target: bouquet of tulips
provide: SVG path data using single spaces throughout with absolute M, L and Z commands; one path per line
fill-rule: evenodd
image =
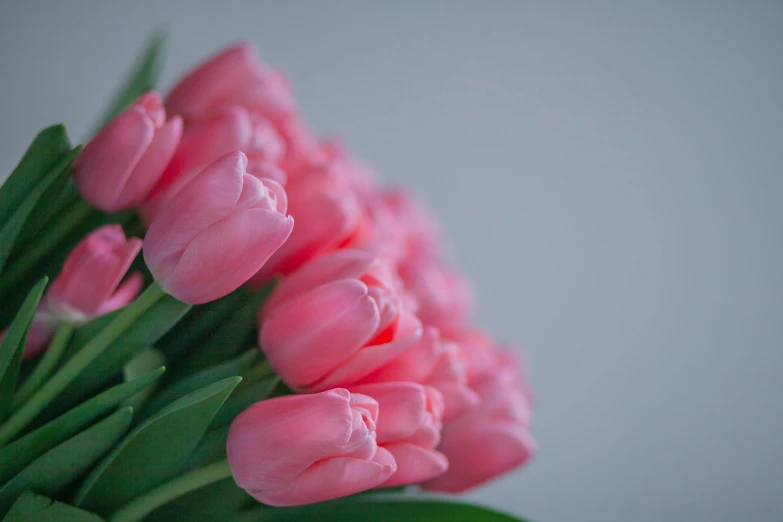
M 457 502 L 443 494 L 466 491 L 527 462 L 535 450 L 529 433 L 530 397 L 513 355 L 467 323 L 473 301 L 466 283 L 445 261 L 435 221 L 406 190 L 382 188 L 371 171 L 334 140 L 316 138 L 300 116 L 285 76 L 257 59 L 249 44 L 235 44 L 193 69 L 163 98 L 155 92 L 163 39 L 155 37 L 84 148 L 72 146 L 61 124 L 41 131 L 0 189 L 0 520 L 17 522 L 62 521 L 72 522 L 201 521 L 517 520 L 491 509 Z

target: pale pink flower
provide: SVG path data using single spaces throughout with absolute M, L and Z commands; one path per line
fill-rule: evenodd
M 318 394 L 286 396 L 258 402 L 236 417 L 230 429 L 227 444 L 227 457 L 236 483 L 259 501 L 272 506 L 288 506 L 314 503 L 349 495 L 377 487 L 389 479 L 397 469 L 394 459 L 388 451 L 378 447 L 376 440 L 376 424 L 378 420 L 378 403 L 372 398 L 343 389 L 333 389 Z
M 317 259 L 284 279 L 263 307 L 260 344 L 271 365 L 289 386 L 301 391 L 316 391 L 354 383 L 385 364 L 418 341 L 421 335 L 421 323 L 406 307 L 400 292 L 400 284 L 393 272 L 383 261 L 366 251 L 342 250 Z
M 433 388 L 410 382 L 388 382 L 351 386 L 352 393 L 360 393 L 371 397 L 379 403 L 380 412 L 376 426 L 377 444 L 391 453 L 397 464 L 397 472 L 383 484 L 387 487 L 422 482 L 442 475 L 448 468 L 448 460 L 443 454 L 435 450 L 440 440 L 441 420 L 443 409 L 443 399 L 440 393 Z
M 182 120 L 176 116 L 166 123 L 166 115 L 159 94 L 149 93 L 142 96 L 110 122 L 87 144 L 74 163 L 73 168 L 74 181 L 84 198 L 97 207 L 108 212 L 113 212 L 137 206 L 145 199 L 158 181 L 174 153 L 182 133 Z
M 284 189 L 274 181 L 256 178 L 246 173 L 247 159 L 242 152 L 234 152 L 223 156 L 205 169 L 171 199 L 166 206 L 158 211 L 150 224 L 144 243 L 144 258 L 153 275 L 166 292 L 183 301 L 193 304 L 200 304 L 217 299 L 231 292 L 247 281 L 287 239 L 293 227 L 293 219 L 286 215 L 286 198 Z

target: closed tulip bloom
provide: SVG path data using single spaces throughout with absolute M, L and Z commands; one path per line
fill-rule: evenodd
M 407 308 L 400 294 L 399 282 L 386 264 L 366 251 L 343 250 L 320 258 L 306 265 L 285 279 L 276 289 L 264 307 L 260 335 L 260 344 L 270 364 L 288 385 L 300 391 L 316 391 L 355 383 L 412 346 L 421 337 L 421 323 Z
M 360 233 L 361 209 L 355 194 L 347 183 L 341 172 L 327 165 L 290 179 L 286 187 L 290 213 L 296 221 L 296 225 L 289 239 L 271 258 L 253 280 L 254 285 L 259 286 L 276 274 L 288 275 L 306 263 L 334 250 L 352 245 L 356 236 Z
M 223 156 L 201 172 L 157 213 L 150 224 L 144 243 L 144 258 L 153 275 L 167 293 L 187 303 L 200 304 L 217 299 L 231 292 L 247 281 L 288 237 L 293 227 L 293 219 L 286 215 L 286 192 L 275 181 L 258 179 L 246 173 L 247 159 L 242 152 L 234 152 Z
M 472 312 L 474 299 L 472 290 L 467 281 L 452 269 L 439 261 L 430 259 L 423 262 L 400 266 L 400 275 L 405 283 L 406 288 L 412 293 L 419 303 L 417 314 L 424 324 L 436 326 L 442 329 L 449 329 L 464 322 Z
M 450 464 L 449 470 L 441 476 L 424 484 L 425 489 L 454 493 L 458 493 L 485 483 L 526 463 L 535 454 L 535 444 L 529 432 L 530 418 L 530 398 L 522 384 L 512 359 L 506 355 L 500 355 L 498 367 L 473 385 L 481 397 L 479 404 L 444 427 L 439 450 L 447 456 Z
M 389 479 L 397 469 L 394 459 L 388 451 L 378 446 L 376 440 L 376 424 L 378 420 L 378 403 L 372 398 L 343 389 L 335 389 L 312 395 L 297 395 L 275 398 L 256 403 L 236 417 L 230 428 L 227 443 L 227 456 L 235 482 L 260 502 L 274 506 L 289 506 L 313 503 L 346 496 L 377 487 Z
M 49 311 L 59 319 L 79 324 L 98 316 L 106 314 L 130 303 L 137 295 L 143 283 L 141 274 L 132 274 L 124 283 L 120 284 L 142 247 L 142 241 L 137 238 L 126 238 L 120 225 L 107 225 L 92 232 L 83 239 L 68 256 L 61 271 L 47 292 L 45 303 Z
M 444 422 L 450 421 L 479 402 L 479 396 L 468 386 L 468 363 L 457 344 L 441 339 L 437 328 L 429 326 L 424 328 L 420 341 L 384 366 L 363 379 L 363 383 L 409 381 L 427 385 L 439 391 L 443 398 L 444 409 L 442 417 Z
M 107 225 L 88 234 L 74 249 L 67 258 L 60 273 L 51 285 L 36 311 L 25 345 L 24 358 L 38 355 L 47 347 L 55 332 L 58 323 L 62 321 L 80 325 L 94 318 L 111 312 L 128 304 L 136 298 L 143 284 L 143 277 L 137 273 L 132 274 L 123 281 L 130 266 L 143 246 L 139 238 L 126 238 L 120 225 Z
M 287 81 L 281 72 L 257 60 L 253 46 L 246 43 L 239 43 L 229 47 L 205 62 L 180 80 L 166 98 L 166 108 L 170 114 L 180 114 L 188 124 L 194 121 L 210 117 L 228 106 L 239 106 L 259 116 L 275 121 L 285 117 L 295 111 L 295 104 Z
M 210 118 L 195 123 L 187 128 L 178 148 L 156 186 L 141 209 L 146 221 L 151 221 L 155 214 L 202 170 L 222 156 L 233 151 L 242 151 L 248 158 L 247 173 L 260 178 L 270 178 L 284 185 L 287 176 L 275 165 L 281 161 L 284 151 L 284 144 L 270 123 L 249 113 L 240 107 L 228 107 Z
M 142 96 L 101 130 L 85 147 L 74 163 L 73 170 L 74 180 L 83 197 L 95 206 L 107 212 L 113 212 L 137 206 L 146 198 L 158 181 L 173 155 L 182 134 L 182 120 L 176 116 L 166 123 L 166 115 L 160 96 L 154 92 Z
M 412 270 L 416 264 L 426 261 L 439 258 L 442 250 L 442 241 L 440 229 L 436 219 L 410 192 L 403 188 L 393 188 L 384 190 L 382 195 L 383 205 L 392 216 L 397 230 L 400 254 L 400 264 Z
M 351 392 L 370 396 L 378 402 L 380 411 L 376 426 L 377 442 L 379 446 L 388 450 L 394 458 L 397 465 L 397 472 L 383 484 L 387 487 L 421 482 L 432 479 L 443 474 L 448 468 L 449 464 L 447 458 L 435 449 L 440 441 L 441 417 L 443 410 L 443 400 L 441 394 L 433 388 L 410 382 L 389 382 L 352 386 Z

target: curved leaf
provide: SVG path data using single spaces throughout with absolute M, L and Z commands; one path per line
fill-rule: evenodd
M 165 388 L 148 403 L 139 417 L 144 418 L 177 399 L 210 384 L 229 377 L 238 376 L 243 376 L 254 364 L 262 359 L 259 350 L 251 350 L 239 356 L 222 364 L 211 367 L 177 381 Z
M 4 447 L 0 448 L 0 484 L 12 477 L 31 462 L 50 449 L 83 429 L 87 425 L 117 406 L 158 379 L 164 372 L 163 367 L 130 381 L 120 384 L 92 398 L 54 420 Z
M 86 478 L 77 494 L 75 504 L 105 516 L 134 498 L 181 472 L 188 458 L 202 437 L 214 416 L 241 378 L 234 377 L 220 381 L 180 398 L 132 431 Z
M 44 496 L 26 490 L 13 505 L 2 522 L 103 522 L 103 519 L 96 515 L 63 503 L 54 501 Z
M 0 514 L 4 514 L 21 493 L 29 489 L 51 497 L 78 477 L 111 448 L 129 426 L 132 418 L 132 408 L 128 407 L 118 411 L 109 417 L 62 443 L 35 460 L 0 489 Z
M 35 186 L 55 165 L 61 157 L 70 151 L 71 147 L 65 128 L 61 123 L 49 127 L 43 130 L 37 135 L 16 167 L 0 188 L 0 223 L 5 223 L 8 218 Z
M 21 361 L 28 334 L 34 315 L 49 278 L 44 277 L 32 288 L 10 325 L 0 344 L 0 420 L 2 420 L 10 409 L 17 383 Z
M 399 497 L 391 495 L 366 495 L 329 502 L 289 508 L 258 508 L 236 516 L 232 520 L 236 522 L 291 522 L 303 520 L 317 520 L 321 522 L 364 522 L 368 520 L 375 522 L 398 522 L 403 520 L 409 522 L 525 522 L 521 519 L 477 505 L 433 498 Z

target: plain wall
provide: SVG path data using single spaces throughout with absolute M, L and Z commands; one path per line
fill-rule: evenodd
M 399 1 L 395 2 L 303 1 L 64 1 L 0 0 L 0 172 L 9 172 L 36 131 L 53 122 L 66 122 L 74 141 L 82 139 L 152 30 L 168 24 L 171 37 L 164 85 L 207 54 L 238 38 L 256 42 L 263 58 L 288 72 L 305 114 L 319 130 L 340 135 L 390 183 L 411 185 L 437 211 L 450 238 L 455 262 L 473 280 L 480 302 L 475 321 L 523 351 L 537 400 L 533 428 L 541 450 L 532 464 L 470 496 L 540 522 L 783 521 L 783 184 L 783 2 L 647 2 Z

